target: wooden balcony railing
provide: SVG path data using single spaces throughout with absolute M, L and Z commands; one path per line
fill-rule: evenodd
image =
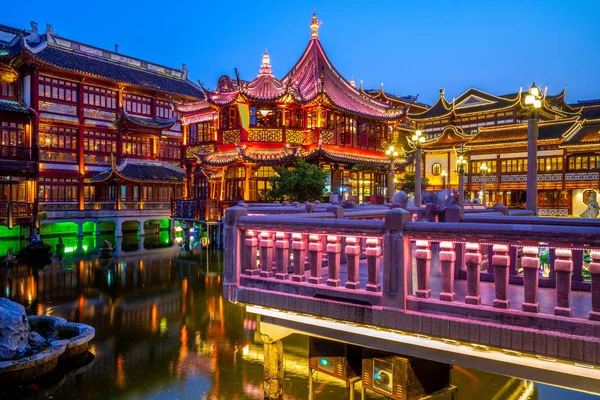
M 14 202 L 12 203 L 0 203 L 0 218 L 7 218 L 9 213 L 9 207 L 12 207 L 12 213 L 13 217 L 34 217 L 34 203 L 18 202 Z

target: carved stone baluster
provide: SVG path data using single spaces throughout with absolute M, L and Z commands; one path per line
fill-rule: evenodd
M 538 296 L 539 274 L 540 262 L 538 254 L 539 250 L 538 247 L 526 246 L 523 249 L 523 256 L 521 262 L 521 264 L 523 271 L 524 301 L 522 305 L 523 311 L 538 313 L 539 311 Z
M 572 251 L 568 249 L 555 249 L 556 260 L 554 262 L 554 270 L 556 274 L 556 283 L 557 305 L 554 310 L 555 315 L 570 317 L 572 316 L 572 311 L 570 305 L 570 296 L 572 276 L 573 266 Z
M 335 235 L 327 235 L 327 244 L 326 248 L 328 261 L 329 275 L 327 282 L 326 281 L 327 286 L 333 286 L 335 287 L 340 286 L 341 282 L 340 277 L 340 255 L 342 247 L 340 242 L 341 238 Z
M 589 314 L 589 319 L 591 320 L 600 321 L 600 250 L 591 250 L 590 254 L 592 261 L 589 265 L 589 270 L 591 277 L 592 306 L 592 310 Z
M 456 256 L 453 242 L 441 242 L 439 255 L 442 289 L 440 296 L 440 300 L 453 302 L 455 298 L 454 287 L 454 271 Z
M 510 258 L 508 254 L 508 245 L 493 245 L 492 265 L 494 269 L 495 295 L 495 299 L 493 302 L 493 307 L 507 309 L 511 306 L 508 299 L 508 291 Z
M 430 271 L 431 257 L 430 242 L 425 240 L 416 240 L 416 246 L 417 248 L 415 252 L 417 275 L 417 287 L 416 296 L 422 298 L 429 298 L 431 293 L 430 286 Z
M 298 233 L 292 235 L 292 248 L 293 258 L 294 272 L 291 277 L 292 281 L 297 282 L 303 282 L 307 279 L 304 273 L 304 264 L 306 256 L 306 243 L 304 238 L 302 234 Z
M 382 253 L 380 242 L 380 238 L 367 238 L 366 243 L 367 247 L 365 252 L 367 257 L 368 277 L 368 283 L 366 287 L 367 291 L 377 292 L 381 291 L 380 276 L 380 261 Z
M 466 304 L 478 305 L 482 302 L 479 294 L 480 280 L 480 274 L 482 259 L 482 255 L 480 251 L 480 245 L 477 243 L 466 243 L 465 263 L 467 270 L 467 295 L 464 299 Z
M 311 274 L 308 281 L 313 284 L 322 284 L 322 252 L 323 248 L 321 239 L 319 235 L 314 234 L 309 236 L 309 260 L 310 264 Z
M 273 260 L 273 247 L 274 243 L 272 238 L 273 232 L 263 231 L 260 236 L 261 236 L 260 245 L 260 257 L 262 269 L 259 276 L 269 278 L 273 276 L 272 266 Z
M 345 285 L 346 288 L 353 289 L 360 289 L 359 274 L 360 250 L 360 246 L 358 238 L 354 237 L 347 237 L 346 240 L 345 252 L 347 260 L 347 267 L 348 279 Z
M 288 234 L 283 232 L 277 232 L 276 235 L 275 247 L 276 249 L 276 258 L 277 272 L 274 278 L 282 280 L 288 279 L 289 250 L 289 241 Z
M 247 268 L 245 270 L 245 274 L 250 275 L 258 275 L 259 271 L 257 267 L 257 248 L 258 242 L 257 235 L 256 231 L 246 230 L 246 236 L 244 241 L 245 247 L 245 253 L 246 259 L 244 260 L 244 264 Z

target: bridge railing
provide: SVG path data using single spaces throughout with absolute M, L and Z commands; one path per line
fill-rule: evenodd
M 339 218 L 315 218 L 271 215 L 249 216 L 246 208 L 234 207 L 227 211 L 225 219 L 225 277 L 226 297 L 234 296 L 235 288 L 245 287 L 277 292 L 290 296 L 306 296 L 436 315 L 451 315 L 504 324 L 570 332 L 595 332 L 596 321 L 600 321 L 600 236 L 596 226 L 551 225 L 527 224 L 492 224 L 488 222 L 411 222 L 410 212 L 402 209 L 391 209 L 382 220 L 351 220 Z M 585 253 L 588 257 L 593 293 L 577 292 L 575 314 L 572 307 L 571 283 L 576 252 Z M 552 249 L 554 256 L 551 261 L 555 276 L 556 288 L 545 288 L 540 303 L 540 250 L 543 246 Z M 512 247 L 521 249 L 522 286 L 510 285 L 509 270 L 516 267 L 510 253 Z M 464 267 L 466 271 L 466 285 L 455 287 L 455 263 L 461 263 L 456 254 L 458 246 L 464 246 Z M 482 282 L 480 278 L 484 247 L 490 248 L 489 267 L 493 272 L 493 283 Z M 432 265 L 436 266 L 433 276 Z
M 248 215 L 247 209 L 236 207 L 227 211 L 225 240 L 229 247 L 225 254 L 227 279 L 237 285 L 249 286 L 266 285 L 282 292 L 344 300 L 374 305 L 381 305 L 381 260 L 383 253 L 385 222 L 378 220 L 344 220 L 341 207 L 333 207 L 322 213 L 303 214 L 292 216 L 270 215 Z M 360 258 L 367 259 L 366 281 L 361 288 L 360 275 Z M 229 222 L 234 215 L 238 217 L 233 225 Z M 323 276 L 325 266 L 328 274 Z

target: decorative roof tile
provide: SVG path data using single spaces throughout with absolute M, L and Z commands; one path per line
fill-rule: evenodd
M 9 100 L 0 99 L 0 112 L 15 112 L 19 113 L 30 114 L 30 110 L 18 102 Z
M 576 131 L 565 141 L 564 145 L 569 147 L 576 146 L 581 146 L 600 145 L 600 120 L 595 121 L 585 121 L 579 130 Z
M 158 129 L 163 130 L 168 129 L 174 125 L 176 121 L 175 117 L 168 119 L 161 118 L 157 117 L 151 118 L 134 115 L 122 110 L 120 114 L 121 120 L 123 122 L 128 122 L 137 126 L 153 129 Z
M 527 143 L 527 132 L 528 126 L 526 122 L 523 124 L 515 124 L 487 127 L 481 127 L 473 137 L 466 145 L 469 147 L 501 144 L 516 143 Z M 538 140 L 548 140 L 553 141 L 565 138 L 578 127 L 580 123 L 574 118 L 564 120 L 539 122 Z
M 152 160 L 142 160 L 125 158 L 121 160 L 117 165 L 106 171 L 101 172 L 90 179 L 91 182 L 96 183 L 105 182 L 112 178 L 120 178 L 129 181 L 139 182 L 166 183 L 182 184 L 185 174 L 184 170 L 164 162 Z

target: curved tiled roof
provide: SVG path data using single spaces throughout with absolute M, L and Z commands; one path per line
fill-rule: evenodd
M 448 149 L 456 147 L 458 145 L 463 144 L 470 140 L 474 136 L 472 135 L 465 134 L 462 128 L 450 125 L 444 128 L 442 134 L 431 140 L 427 141 L 423 144 L 423 148 L 427 151 L 428 150 L 433 150 Z
M 18 102 L 9 100 L 1 99 L 0 100 L 0 112 L 14 112 L 26 114 L 31 114 L 30 110 Z
M 399 119 L 404 117 L 404 110 L 390 109 L 389 105 L 374 99 L 369 96 L 363 95 L 337 72 L 325 54 L 318 37 L 312 37 L 309 43 L 301 57 L 291 70 L 281 81 L 284 86 L 290 85 L 295 89 L 296 95 L 303 101 L 309 101 L 316 98 L 322 91 L 334 105 L 349 112 L 369 117 L 381 119 Z
M 600 120 L 595 120 L 591 121 L 584 121 L 580 129 L 578 130 L 565 141 L 564 145 L 569 147 L 574 146 L 583 146 L 596 145 L 600 144 Z
M 249 97 L 258 100 L 276 100 L 284 94 L 286 93 L 286 89 L 284 85 L 272 75 L 268 74 L 261 74 L 242 88 L 242 92 Z
M 468 147 L 514 143 L 527 143 L 527 135 L 528 123 L 514 124 L 489 127 L 481 127 L 473 137 L 467 144 Z M 539 122 L 538 140 L 560 140 L 567 137 L 572 131 L 578 127 L 580 123 L 574 118 L 564 120 Z
M 59 48 L 49 46 L 33 55 L 34 59 L 50 66 L 65 70 L 103 78 L 119 82 L 128 83 L 142 88 L 156 90 L 168 93 L 188 96 L 198 98 L 203 98 L 203 94 L 201 90 L 189 80 L 177 79 L 116 63 L 93 57 L 88 56 Z
M 122 110 L 120 116 L 121 114 L 121 119 L 138 126 L 146 128 L 163 130 L 168 129 L 174 125 L 176 121 L 175 117 L 168 119 L 161 118 L 157 117 L 152 118 L 139 116 L 127 113 L 125 110 Z
M 388 158 L 377 152 L 361 149 L 350 149 L 339 146 L 327 145 L 309 147 L 301 153 L 301 157 L 311 160 L 318 159 L 325 159 L 331 161 L 340 163 L 355 164 L 381 168 L 389 167 L 390 162 Z M 395 165 L 400 167 L 410 164 L 409 158 L 400 157 L 395 160 Z
M 90 178 L 90 182 L 95 183 L 105 182 L 114 177 L 117 177 L 126 180 L 137 182 L 167 183 L 182 184 L 185 174 L 184 170 L 164 162 L 152 160 L 124 159 L 117 165 Z

